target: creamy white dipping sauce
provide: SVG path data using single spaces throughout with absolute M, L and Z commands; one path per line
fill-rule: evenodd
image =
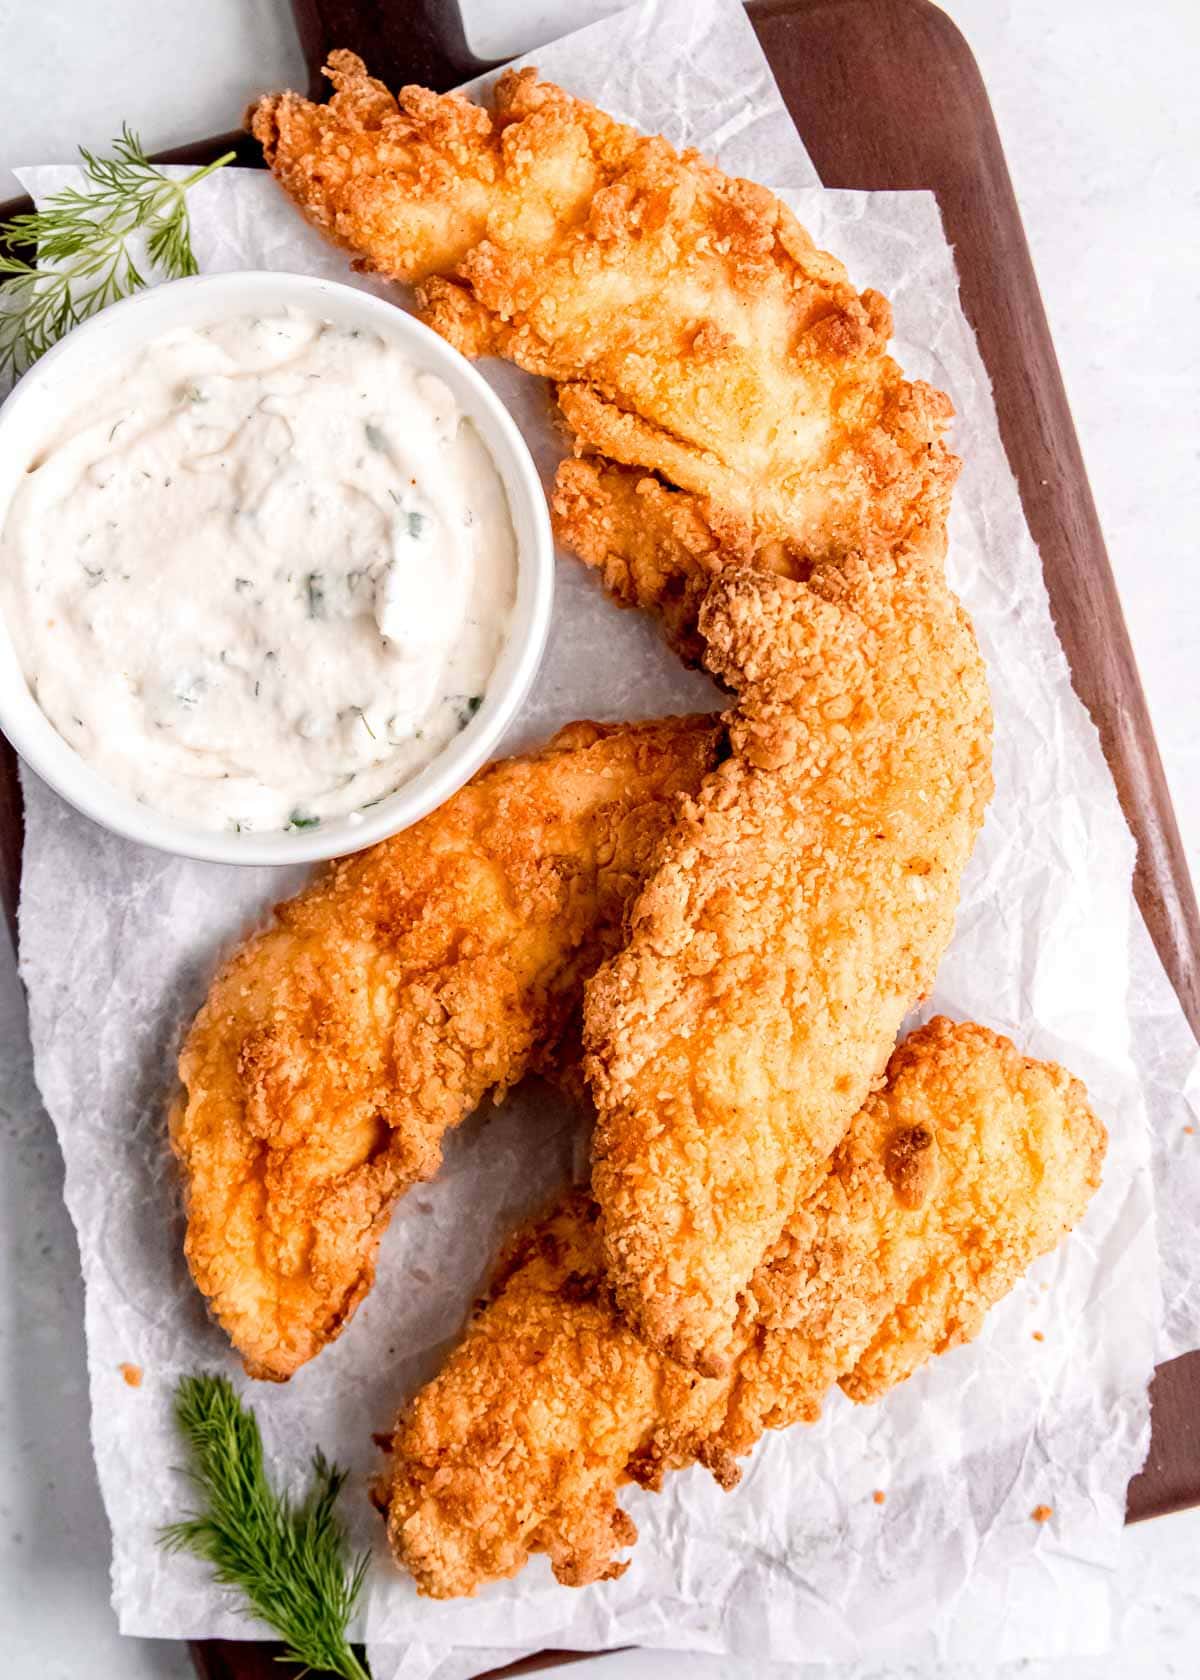
M 10 507 L 0 542 L 0 590 L 13 643 L 35 700 L 63 737 L 106 778 L 160 811 L 206 829 L 303 829 L 375 804 L 430 762 L 478 709 L 507 633 L 516 590 L 517 546 L 503 483 L 488 451 L 442 379 L 414 368 L 400 347 L 373 333 L 345 329 L 293 310 L 165 334 L 111 372 L 105 387 L 80 406 L 33 462 Z

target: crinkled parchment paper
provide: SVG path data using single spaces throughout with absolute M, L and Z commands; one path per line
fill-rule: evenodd
M 885 1650 L 962 1662 L 1106 1645 L 1110 1579 L 1127 1483 L 1148 1443 L 1146 1382 L 1156 1355 L 1200 1341 L 1186 1191 L 1200 1187 L 1200 1139 L 1183 1131 L 1197 1091 L 1196 1051 L 1130 897 L 1133 850 L 1093 728 L 1075 697 L 1048 612 L 1039 563 L 1000 444 L 988 381 L 958 303 L 954 265 L 931 197 L 821 191 L 736 0 L 659 0 L 541 50 L 538 65 L 576 92 L 781 191 L 816 237 L 895 302 L 898 355 L 909 372 L 949 389 L 959 412 L 953 441 L 967 463 L 955 499 L 950 567 L 987 657 L 996 714 L 996 795 L 965 884 L 956 935 L 929 1006 L 1009 1032 L 1029 1052 L 1061 1059 L 1085 1079 L 1112 1136 L 1103 1187 L 1080 1230 L 991 1314 L 984 1333 L 869 1409 L 833 1396 L 819 1425 L 764 1440 L 731 1497 L 698 1468 L 673 1479 L 664 1495 L 626 1495 L 643 1536 L 623 1579 L 574 1592 L 554 1584 L 544 1560 L 466 1604 L 423 1603 L 380 1551 L 360 1620 L 379 1680 L 472 1674 L 503 1649 L 640 1643 L 798 1662 L 846 1661 Z M 299 876 L 170 859 L 104 834 L 26 774 L 27 828 L 20 934 L 40 1089 L 60 1134 L 85 1273 L 94 1446 L 114 1540 L 113 1595 L 123 1630 L 136 1634 L 257 1636 L 197 1562 L 160 1553 L 155 1532 L 187 1502 L 169 1404 L 177 1376 L 198 1367 L 240 1372 L 185 1274 L 178 1192 L 163 1125 L 178 1042 L 223 949 Z M 377 1461 L 370 1437 L 435 1365 L 458 1327 L 502 1230 L 586 1161 L 586 1125 L 545 1091 L 525 1088 L 451 1138 L 442 1174 L 401 1203 L 383 1247 L 377 1286 L 345 1335 L 285 1388 L 248 1384 L 277 1475 L 299 1477 L 315 1444 L 354 1469 L 344 1508 L 357 1540 L 382 1539 L 362 1490 Z M 683 672 L 643 620 L 615 610 L 575 560 L 560 556 L 555 624 L 543 673 L 511 744 L 530 744 L 572 717 L 640 717 L 719 703 L 706 678 Z M 202 270 L 275 267 L 352 278 L 262 174 L 224 171 L 194 193 L 194 242 Z M 540 383 L 503 366 L 485 368 L 519 420 L 548 478 L 559 454 Z M 23 177 L 43 197 L 73 172 L 41 168 Z M 126 1387 L 121 1362 L 142 1366 L 142 1387 Z M 1040 1503 L 1055 1510 L 1041 1527 L 1029 1515 Z M 1169 1339 L 1159 1339 L 1165 1284 Z

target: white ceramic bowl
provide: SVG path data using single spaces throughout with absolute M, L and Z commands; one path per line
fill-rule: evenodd
M 359 849 L 418 821 L 460 787 L 490 756 L 524 700 L 539 665 L 549 625 L 553 591 L 553 548 L 546 501 L 533 460 L 514 422 L 485 381 L 459 353 L 397 306 L 351 287 L 303 275 L 252 271 L 200 277 L 164 284 L 115 305 L 70 333 L 29 371 L 0 410 L 0 529 L 20 479 L 48 435 L 104 380 L 106 367 L 174 327 L 209 325 L 228 317 L 294 306 L 338 324 L 371 329 L 399 344 L 414 364 L 444 380 L 488 447 L 504 484 L 517 541 L 519 578 L 511 628 L 477 714 L 415 778 L 352 823 L 345 817 L 326 819 L 318 830 L 241 834 L 200 829 L 151 809 L 100 776 L 56 731 L 31 696 L 6 627 L 0 622 L 0 728 L 33 770 L 79 810 L 120 835 L 172 853 L 227 863 L 272 864 L 318 860 Z

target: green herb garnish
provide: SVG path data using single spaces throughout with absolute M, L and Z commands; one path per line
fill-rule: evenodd
M 318 827 L 321 820 L 318 816 L 308 815 L 297 808 L 289 816 L 288 828 L 301 830 Z
M 370 448 L 377 451 L 386 451 L 388 446 L 386 435 L 379 426 L 371 422 L 365 422 L 364 429 L 367 443 Z
M 307 603 L 308 616 L 313 619 L 323 618 L 325 610 L 325 597 L 323 573 L 313 572 L 306 575 L 304 581 Z
M 63 333 L 113 302 L 133 294 L 147 284 L 127 245 L 134 233 L 145 233 L 148 261 L 170 279 L 198 272 L 191 246 L 186 194 L 192 186 L 235 158 L 232 151 L 176 182 L 151 163 L 136 135 L 125 125 L 109 159 L 79 148 L 86 184 L 83 189 L 67 188 L 51 196 L 40 209 L 17 216 L 0 225 L 0 305 L 0 372 L 20 373 L 39 358 Z M 31 245 L 38 253 L 32 263 L 18 253 Z
M 238 1590 L 247 1601 L 247 1610 L 273 1628 L 285 1641 L 287 1658 L 314 1670 L 327 1671 L 350 1680 L 369 1680 L 368 1672 L 348 1643 L 347 1628 L 364 1583 L 370 1553 L 347 1560 L 345 1535 L 336 1513 L 336 1502 L 346 1475 L 316 1451 L 312 1460 L 312 1483 L 300 1504 L 273 1489 L 266 1475 L 260 1431 L 253 1413 L 241 1404 L 229 1380 L 222 1376 L 199 1374 L 181 1379 L 176 1391 L 175 1416 L 190 1450 L 189 1476 L 201 1496 L 202 1510 L 162 1530 L 160 1540 L 169 1551 L 190 1551 L 211 1564 L 219 1584 Z

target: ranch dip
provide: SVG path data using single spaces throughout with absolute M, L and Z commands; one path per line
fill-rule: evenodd
M 57 730 L 101 774 L 156 810 L 206 829 L 302 830 L 377 803 L 429 763 L 478 710 L 507 632 L 516 589 L 516 542 L 503 485 L 489 452 L 441 379 L 416 369 L 396 343 L 292 311 L 169 332 L 109 371 L 103 388 L 84 400 L 31 463 L 0 534 L 0 589 L 5 617 L 31 693 Z

